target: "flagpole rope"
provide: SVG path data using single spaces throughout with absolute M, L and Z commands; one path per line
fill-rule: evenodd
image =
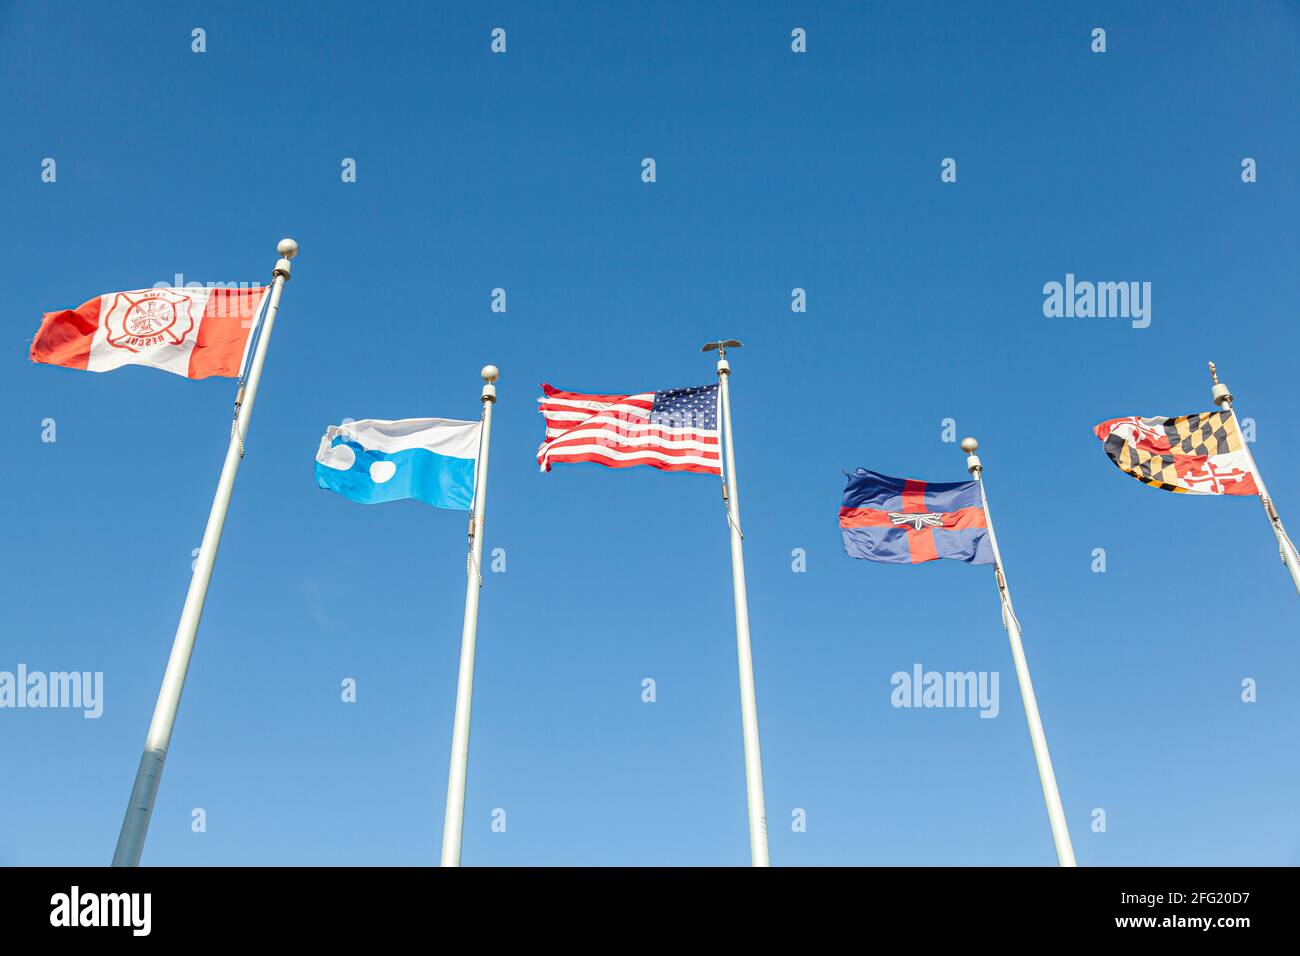
M 474 561 L 474 538 L 475 534 L 474 509 L 480 489 L 479 467 L 482 460 L 483 446 L 483 431 L 482 427 L 486 419 L 486 403 L 480 415 L 480 431 L 478 452 L 475 462 L 475 485 L 469 515 L 469 528 L 467 536 L 468 549 L 466 559 L 467 576 L 476 578 L 478 587 L 481 591 L 484 585 L 481 569 Z
M 1236 429 L 1241 449 L 1244 453 L 1255 482 L 1256 490 L 1279 547 L 1279 557 L 1286 568 L 1296 589 L 1300 593 L 1300 554 L 1286 532 L 1280 516 L 1270 495 L 1239 422 L 1234 405 L 1234 398 L 1226 384 L 1219 381 L 1215 366 L 1212 361 L 1209 365 L 1213 382 L 1212 395 L 1216 405 L 1227 412 Z
M 139 866 L 155 803 L 197 637 L 197 633 L 233 491 L 239 461 L 230 459 L 228 445 L 198 554 L 147 733 L 145 746 L 112 859 L 113 866 Z M 291 261 L 298 252 L 297 242 L 286 237 L 276 246 L 279 254 L 263 315 L 265 326 L 248 363 L 246 381 L 242 375 L 235 399 L 233 434 L 239 440 L 241 458 L 244 452 L 242 431 L 238 420 L 241 409 L 246 418 L 244 426 L 250 421 L 283 288 L 291 275 Z M 246 408 L 244 387 L 248 388 Z
M 724 502 L 724 509 L 729 526 L 734 529 L 743 542 L 744 536 L 743 531 L 735 522 L 732 515 L 732 511 L 728 494 L 725 475 L 720 467 L 720 478 L 722 494 L 722 498 Z
M 241 362 L 240 372 L 237 378 L 237 391 L 234 403 L 231 434 L 238 442 L 241 461 L 245 456 L 245 448 L 244 439 L 238 425 L 239 413 L 243 402 L 247 380 L 254 355 L 264 327 L 264 323 L 271 297 L 268 293 L 264 292 L 256 312 L 245 348 L 245 355 Z
M 245 456 L 245 447 L 243 437 L 238 425 L 238 421 L 241 407 L 244 399 L 245 387 L 244 379 L 241 377 L 234 403 L 231 427 L 232 437 L 236 439 L 238 443 L 241 461 Z
M 476 577 L 479 590 L 483 589 L 484 583 L 480 567 L 474 562 L 473 553 L 473 548 L 474 536 L 472 531 L 468 537 L 469 543 L 469 550 L 466 557 L 467 576 Z
M 961 449 L 967 453 L 967 468 L 979 489 L 989 543 L 994 561 L 995 581 L 999 591 L 1002 625 L 1007 633 L 1039 777 L 1059 865 L 1063 867 L 1077 866 L 1067 821 L 1031 679 L 1021 637 L 1021 626 L 1015 614 L 995 532 L 982 475 L 983 467 L 977 455 L 978 443 L 973 437 L 962 440 Z
M 1278 530 L 1281 539 L 1290 550 L 1293 556 L 1300 560 L 1300 553 L 1284 529 L 1279 526 Z M 1285 556 L 1283 553 L 1283 560 L 1285 564 Z M 1284 550 L 1280 546 L 1280 551 Z
M 743 543 L 744 537 L 743 530 L 737 525 L 733 517 L 727 486 L 727 479 L 725 463 L 720 455 L 719 466 L 719 477 L 724 509 L 729 527 L 735 530 Z M 718 411 L 720 418 L 722 397 L 721 394 L 721 385 L 719 385 Z M 721 383 L 721 373 L 719 373 L 719 380 Z
M 1292 555 L 1300 561 L 1300 553 L 1290 538 L 1281 522 L 1271 498 L 1264 498 L 1265 504 L 1272 520 L 1272 524 L 1279 544 L 1279 552 L 1282 562 L 1286 564 L 1286 550 L 1289 548 Z
M 485 519 L 488 470 L 488 456 L 493 406 L 496 400 L 496 382 L 501 375 L 497 366 L 487 365 L 479 372 L 484 383 L 480 396 L 482 406 L 478 454 L 474 471 L 474 485 L 467 537 L 469 544 L 465 604 L 456 692 L 440 863 L 444 868 L 461 866 L 473 687 L 479 604 L 484 581 L 478 567 L 481 562 Z

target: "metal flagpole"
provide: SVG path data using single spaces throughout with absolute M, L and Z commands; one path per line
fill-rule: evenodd
M 758 867 L 770 866 L 752 657 L 740 518 L 730 410 L 729 387 L 730 368 L 726 356 L 726 349 L 742 347 L 737 340 L 724 340 L 704 345 L 703 352 L 719 351 L 717 369 L 720 386 L 720 404 L 725 452 L 725 479 L 723 490 L 726 501 L 730 534 L 739 672 L 749 829 L 752 865 Z
M 1228 411 L 1237 427 L 1259 494 L 1265 512 L 1278 544 L 1280 557 L 1289 572 L 1296 589 L 1300 593 L 1300 556 L 1286 532 L 1281 519 L 1269 494 L 1237 419 L 1233 405 L 1233 397 L 1227 385 L 1219 381 L 1215 364 L 1210 361 L 1209 368 L 1213 382 L 1212 393 L 1215 403 L 1222 409 Z
M 138 866 L 139 864 L 175 721 L 239 464 L 244 454 L 244 444 L 283 288 L 291 274 L 291 260 L 299 251 L 296 241 L 283 238 L 276 248 L 281 257 L 275 266 L 269 301 L 246 382 L 237 391 L 230 441 L 149 729 L 113 858 L 112 866 Z M 256 327 L 249 334 L 258 335 Z
M 1077 866 L 1059 791 L 1022 644 L 1020 627 L 1014 611 L 982 479 L 982 465 L 977 455 L 978 443 L 973 437 L 966 437 L 960 445 L 967 454 L 967 468 L 978 483 L 995 564 L 995 574 L 1001 603 L 1003 623 L 1008 635 L 1026 717 L 1059 865 L 1063 867 Z
M 499 370 L 490 364 L 480 371 L 485 383 L 481 395 L 483 405 L 481 438 L 475 483 L 473 510 L 469 531 L 470 544 L 464 617 L 441 857 L 441 866 L 460 867 L 463 827 L 479 596 L 482 585 L 481 564 L 491 422 Z

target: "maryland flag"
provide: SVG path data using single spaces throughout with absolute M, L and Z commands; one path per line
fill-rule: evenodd
M 1226 495 L 1259 495 L 1250 456 L 1231 411 L 1217 411 L 1172 418 L 1152 418 L 1130 417 L 1108 420 L 1096 426 L 1094 430 L 1109 457 L 1121 470 L 1142 482 L 1164 490 L 1179 493 Z

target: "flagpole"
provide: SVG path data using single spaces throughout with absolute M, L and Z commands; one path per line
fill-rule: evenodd
M 1231 415 L 1250 465 L 1263 507 L 1278 544 L 1280 557 L 1287 569 L 1296 588 L 1300 593 L 1300 557 L 1286 532 L 1280 517 L 1266 487 L 1240 425 L 1233 407 L 1233 397 L 1227 385 L 1219 381 L 1215 364 L 1210 362 L 1209 367 L 1213 382 L 1212 395 L 1216 404 Z
M 291 261 L 299 249 L 294 239 L 282 239 L 277 247 L 280 258 L 275 266 L 269 301 L 246 382 L 236 394 L 236 409 L 229 444 L 169 658 L 111 865 L 116 866 L 138 866 L 140 861 L 200 621 L 239 465 L 244 453 L 244 444 L 283 288 L 291 275 Z M 249 336 L 258 335 L 258 329 L 252 328 Z
M 441 867 L 460 867 L 463 829 L 479 597 L 482 585 L 481 561 L 488 472 L 489 444 L 493 409 L 496 399 L 495 383 L 499 377 L 499 369 L 489 364 L 480 371 L 484 381 L 481 396 L 483 406 L 481 439 L 475 483 L 473 509 L 470 527 L 470 559 L 467 565 L 466 596 L 443 835 L 441 857 Z
M 1020 627 L 1014 611 L 982 478 L 982 465 L 977 455 L 978 443 L 973 437 L 966 437 L 960 445 L 967 454 L 967 468 L 978 483 L 995 564 L 995 577 L 998 585 L 1004 627 L 1007 631 L 1039 776 L 1059 865 L 1063 867 L 1076 867 L 1076 863 L 1062 802 L 1057 784 L 1021 638 Z
M 741 343 L 733 339 L 705 345 L 703 351 L 718 351 L 717 373 L 719 382 L 726 471 L 724 488 L 729 522 L 738 656 L 749 831 L 752 867 L 770 866 L 754 678 L 749 623 L 741 527 L 732 431 L 729 389 L 730 366 L 726 358 L 726 349 L 740 347 Z

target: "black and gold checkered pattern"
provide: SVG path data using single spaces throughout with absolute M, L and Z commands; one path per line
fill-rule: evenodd
M 1225 410 L 1211 413 L 1199 413 L 1165 420 L 1164 427 L 1171 446 L 1171 454 L 1201 457 L 1211 455 L 1217 455 L 1240 450 L 1243 446 L 1231 413 Z
M 1178 474 L 1175 457 L 1201 457 L 1218 455 L 1241 450 L 1244 446 L 1230 411 L 1218 411 L 1164 419 L 1160 422 L 1148 420 L 1154 427 L 1162 427 L 1170 445 L 1169 452 L 1159 454 L 1134 447 L 1115 434 L 1109 435 L 1104 445 L 1107 454 L 1120 469 L 1142 482 L 1158 488 L 1176 493 L 1186 493 L 1190 490 Z

